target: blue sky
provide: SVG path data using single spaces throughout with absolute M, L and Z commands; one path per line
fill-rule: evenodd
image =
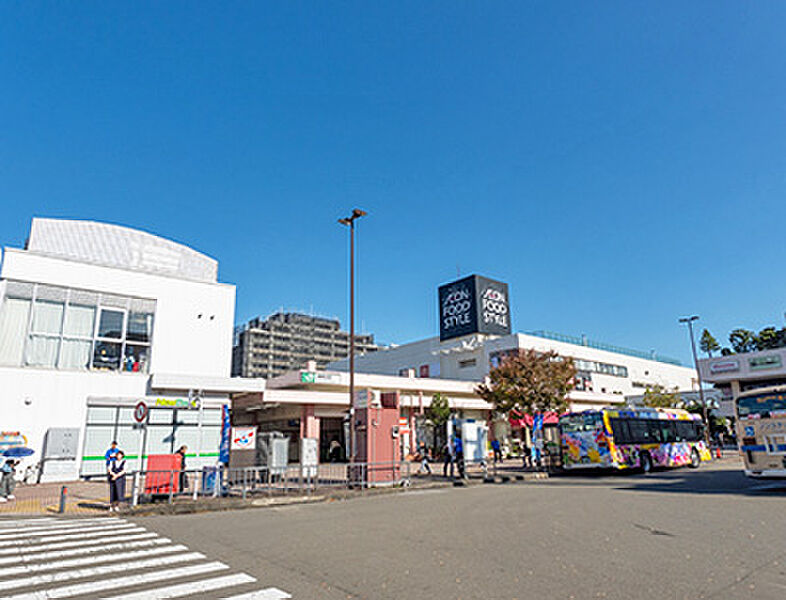
M 21 246 L 33 215 L 93 219 L 144 229 L 185 243 L 220 260 L 220 279 L 238 285 L 237 321 L 285 307 L 347 318 L 347 233 L 335 220 L 358 206 L 370 212 L 359 224 L 359 323 L 381 341 L 402 343 L 437 333 L 436 287 L 460 274 L 478 273 L 510 282 L 515 330 L 551 329 L 689 359 L 687 335 L 676 322 L 679 315 L 697 313 L 719 339 L 733 327 L 784 324 L 786 281 L 780 276 L 786 256 L 780 225 L 786 217 L 786 6 L 782 3 L 558 3 L 554 2 L 84 3 L 4 3 L 0 11 L 0 244 Z

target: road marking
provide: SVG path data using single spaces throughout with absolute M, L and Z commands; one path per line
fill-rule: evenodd
M 205 592 L 238 585 L 255 582 L 255 578 L 244 573 L 230 575 L 160 588 L 127 594 L 110 598 L 103 600 L 146 600 L 152 598 L 158 600 L 162 600 L 196 594 L 200 594 Z
M 6 577 L 15 575 L 62 569 L 79 566 L 105 562 L 139 558 L 151 555 L 164 554 L 180 551 L 188 551 L 188 547 L 181 545 L 167 546 L 121 553 L 108 553 L 102 556 L 93 556 L 49 562 L 37 563 L 29 563 L 17 566 L 0 569 L 0 577 Z M 3 582 L 0 580 L 0 589 L 2 589 Z
M 100 576 L 113 573 L 156 567 L 160 567 L 164 564 L 168 565 L 204 559 L 204 553 L 194 552 L 168 557 L 158 557 L 150 559 L 121 563 L 115 563 L 97 567 L 73 570 L 56 573 L 39 575 L 23 578 L 18 578 L 7 581 L 0 581 L 0 590 L 6 590 L 24 587 L 30 587 L 63 582 L 68 580 Z
M 224 598 L 221 600 L 283 600 L 292 599 L 291 595 L 275 587 L 265 589 Z
M 121 536 L 128 533 L 141 533 L 147 531 L 143 528 L 132 525 L 127 525 L 120 528 L 109 530 L 103 530 L 92 532 L 44 536 L 37 539 L 36 543 L 51 541 L 79 539 L 115 536 Z M 6 547 L 26 545 L 32 545 L 24 540 L 5 540 L 0 542 L 0 547 Z
M 168 538 L 158 538 L 154 539 L 147 539 L 134 542 L 127 542 L 113 543 L 95 546 L 90 546 L 65 550 L 60 550 L 45 552 L 40 552 L 40 548 L 22 548 L 18 550 L 21 552 L 26 553 L 8 557 L 0 557 L 0 565 L 7 565 L 19 563 L 27 563 L 49 559 L 65 558 L 71 556 L 76 556 L 112 550 L 119 550 L 168 544 L 172 541 Z M 144 537 L 156 537 L 155 533 L 144 534 Z M 95 543 L 94 542 L 72 542 L 72 544 L 82 544 Z M 33 550 L 39 550 L 39 552 L 33 552 Z
M 36 531 L 51 530 L 69 529 L 87 526 L 92 526 L 119 523 L 125 523 L 125 521 L 117 518 L 100 518 L 98 519 L 82 519 L 74 521 L 58 521 L 13 527 L 0 528 L 0 537 L 6 537 L 18 533 L 27 533 Z
M 65 548 L 73 548 L 81 546 L 90 546 L 112 540 L 102 540 L 88 539 L 86 540 L 81 540 L 41 544 L 34 544 L 9 548 L 0 548 L 0 556 L 9 555 L 16 555 Z M 124 536 L 123 540 L 130 541 L 148 538 L 156 538 L 158 534 L 149 532 Z M 92 536 L 94 538 L 100 536 Z
M 7 527 L 17 526 L 32 523 L 40 523 L 56 521 L 58 519 L 51 517 L 45 517 L 41 518 L 19 519 L 10 519 L 0 518 L 0 529 Z
M 97 581 L 68 586 L 57 587 L 30 593 L 21 594 L 8 597 L 6 600 L 48 600 L 90 594 L 111 589 L 135 586 L 141 586 L 154 582 L 202 574 L 229 568 L 226 564 L 216 561 L 187 567 L 147 573 L 119 578 Z M 155 597 L 155 590 L 149 590 L 149 597 Z
M 15 539 L 23 539 L 84 532 L 114 529 L 125 527 L 134 526 L 134 524 L 121 521 L 105 524 L 91 524 L 83 526 L 73 527 L 72 526 L 66 527 L 60 526 L 49 529 L 22 530 L 11 533 L 0 534 L 0 541 L 5 541 Z

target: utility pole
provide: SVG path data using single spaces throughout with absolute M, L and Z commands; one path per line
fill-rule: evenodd
M 350 461 L 355 463 L 356 451 L 355 429 L 354 390 L 354 367 L 355 345 L 355 229 L 355 220 L 368 214 L 364 211 L 355 207 L 350 217 L 337 219 L 339 223 L 349 227 L 350 231 L 350 336 L 349 369 L 350 383 L 349 381 L 350 431 Z
M 688 327 L 694 363 L 698 378 L 699 394 L 701 404 L 705 423 L 705 440 L 709 449 L 710 439 L 710 426 L 708 414 L 708 410 L 704 395 L 702 378 L 698 363 L 693 328 L 693 322 L 699 319 L 699 315 L 694 315 L 689 317 L 678 318 L 680 323 L 686 323 Z

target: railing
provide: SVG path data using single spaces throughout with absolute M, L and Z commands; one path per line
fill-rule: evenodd
M 319 489 L 351 489 L 364 490 L 372 487 L 393 486 L 409 486 L 411 482 L 411 466 L 408 461 L 398 462 L 360 463 L 333 463 L 314 465 L 291 464 L 284 467 L 257 466 L 237 468 L 215 468 L 207 467 L 200 470 L 158 470 L 138 471 L 130 474 L 130 504 L 134 506 L 144 502 L 163 501 L 171 504 L 179 500 L 190 499 L 194 501 L 207 498 L 231 498 L 268 497 L 288 495 L 310 495 Z

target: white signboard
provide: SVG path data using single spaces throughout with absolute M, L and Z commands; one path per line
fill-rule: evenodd
M 233 427 L 231 430 L 230 450 L 250 450 L 256 448 L 256 427 Z
M 302 477 L 316 477 L 319 459 L 318 446 L 318 440 L 315 438 L 301 438 L 301 453 Z
M 739 361 L 732 359 L 728 359 L 730 360 L 717 361 L 710 364 L 710 372 L 714 374 L 715 373 L 734 372 L 739 370 Z

